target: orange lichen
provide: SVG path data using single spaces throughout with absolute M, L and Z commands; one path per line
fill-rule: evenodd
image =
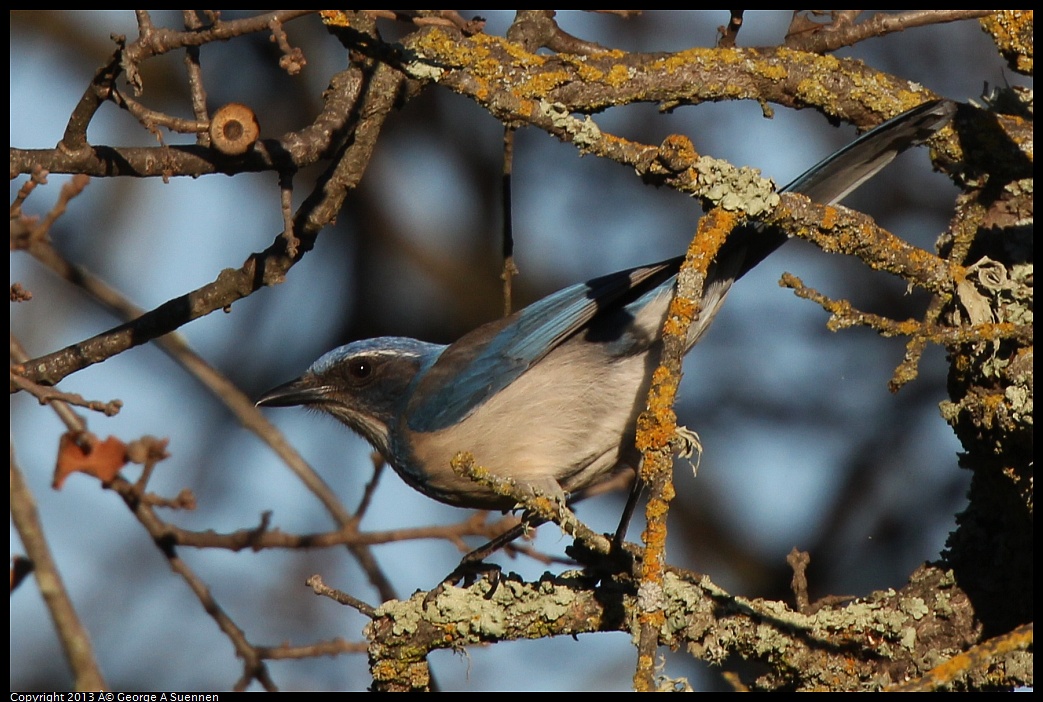
M 839 217 L 839 214 L 835 207 L 825 206 L 821 222 L 821 227 L 824 229 L 832 229 L 836 224 Z

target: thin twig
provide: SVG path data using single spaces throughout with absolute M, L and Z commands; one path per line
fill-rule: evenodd
M 34 499 L 17 463 L 12 442 L 10 449 L 10 498 L 12 521 L 34 567 L 35 577 L 43 599 L 57 631 L 57 637 L 72 671 L 75 689 L 79 691 L 98 691 L 107 690 L 108 686 L 97 663 L 89 634 L 79 618 L 70 598 L 46 540 Z

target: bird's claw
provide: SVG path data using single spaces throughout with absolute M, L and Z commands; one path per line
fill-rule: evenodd
M 700 437 L 695 431 L 691 430 L 684 426 L 677 426 L 672 442 L 673 447 L 679 456 L 688 460 L 690 467 L 691 465 L 694 478 L 697 474 L 701 459 L 703 448 Z M 690 460 L 695 456 L 694 463 Z
M 465 557 L 458 566 L 445 577 L 442 582 L 428 593 L 424 600 L 425 605 L 431 603 L 444 591 L 447 586 L 457 586 L 468 587 L 476 582 L 484 575 L 490 583 L 490 588 L 483 597 L 488 600 L 492 598 L 498 587 L 503 569 L 498 565 L 481 561 L 469 560 Z

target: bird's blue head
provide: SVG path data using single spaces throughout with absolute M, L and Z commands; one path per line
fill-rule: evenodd
M 391 435 L 419 377 L 438 359 L 446 347 L 401 337 L 381 337 L 348 343 L 323 355 L 300 377 L 270 390 L 261 396 L 256 404 L 266 406 L 305 406 L 330 414 L 363 436 L 386 457 L 391 456 Z

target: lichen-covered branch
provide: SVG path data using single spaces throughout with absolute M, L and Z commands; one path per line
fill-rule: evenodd
M 709 578 L 687 579 L 669 572 L 664 575 L 661 600 L 664 616 L 655 629 L 659 645 L 687 648 L 694 656 L 720 666 L 735 657 L 766 663 L 771 668 L 751 685 L 756 689 L 869 691 L 918 678 L 966 646 L 968 631 L 975 631 L 971 604 L 947 571 L 925 566 L 915 573 L 909 585 L 900 592 L 882 591 L 838 604 L 813 603 L 808 613 L 800 613 L 780 602 L 734 596 L 717 587 Z M 643 627 L 635 585 L 624 579 L 603 579 L 600 584 L 583 572 L 574 572 L 527 582 L 505 575 L 494 588 L 486 579 L 465 588 L 446 586 L 432 594 L 419 592 L 408 600 L 388 602 L 377 608 L 375 620 L 365 628 L 370 644 L 370 665 L 376 690 L 425 690 L 429 685 L 426 658 L 431 651 L 511 640 L 612 631 L 628 632 L 636 637 Z M 957 677 L 944 681 L 945 690 L 1009 685 L 1025 674 L 1024 640 L 1021 645 L 962 669 Z M 1011 666 L 1012 679 L 1003 676 L 1006 665 Z

